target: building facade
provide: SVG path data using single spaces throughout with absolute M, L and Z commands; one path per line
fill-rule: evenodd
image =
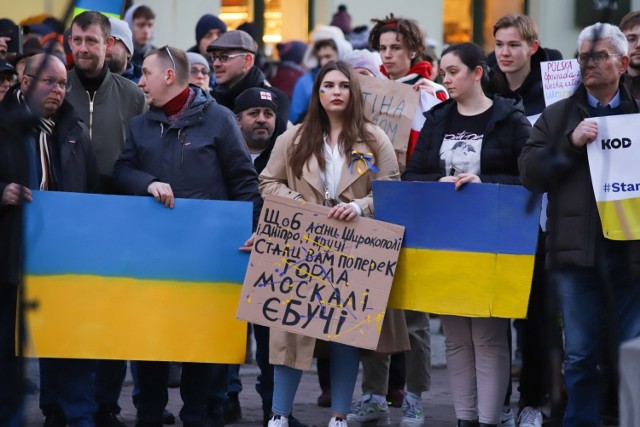
M 276 42 L 296 39 L 306 41 L 310 32 L 315 26 L 328 23 L 340 4 L 346 5 L 355 26 L 370 25 L 371 18 L 384 16 L 391 12 L 399 16 L 411 17 L 419 22 L 431 40 L 435 41 L 440 50 L 444 44 L 475 40 L 489 51 L 493 45 L 492 26 L 500 16 L 510 12 L 527 13 L 538 23 L 542 45 L 559 49 L 566 58 L 575 55 L 577 36 L 581 28 L 608 16 L 611 23 L 618 23 L 621 15 L 630 10 L 640 10 L 640 0 L 400 0 L 281 0 L 149 0 L 145 2 L 157 12 L 155 44 L 160 46 L 166 44 L 186 49 L 195 43 L 195 23 L 200 16 L 206 13 L 217 14 L 232 29 L 247 21 L 255 22 L 263 35 L 263 42 L 269 55 Z M 61 17 L 68 6 L 69 0 L 24 0 L 5 5 L 0 14 L 17 21 L 39 13 L 48 13 Z

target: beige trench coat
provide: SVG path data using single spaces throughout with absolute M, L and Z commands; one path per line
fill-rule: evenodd
M 268 193 L 295 199 L 299 194 L 306 202 L 322 204 L 324 200 L 324 188 L 316 156 L 311 157 L 304 166 L 301 178 L 296 178 L 292 173 L 287 154 L 290 146 L 300 143 L 299 139 L 293 139 L 300 126 L 298 125 L 283 133 L 277 140 L 268 163 L 260 176 L 260 191 L 263 197 Z M 363 216 L 373 217 L 373 197 L 371 191 L 371 180 L 400 180 L 400 175 L 396 155 L 392 145 L 387 136 L 380 128 L 374 125 L 367 125 L 371 134 L 375 136 L 375 141 L 366 143 L 359 141 L 353 145 L 353 149 L 361 153 L 373 153 L 373 162 L 380 172 L 375 173 L 368 171 L 361 175 L 354 169 L 353 174 L 349 171 L 350 155 L 347 155 L 341 173 L 338 189 L 338 197 L 341 201 L 358 203 L 363 212 Z M 270 363 L 305 370 L 310 369 L 317 339 L 272 328 L 270 332 Z M 390 353 L 408 350 L 410 347 L 403 313 L 398 310 L 387 310 L 377 351 Z

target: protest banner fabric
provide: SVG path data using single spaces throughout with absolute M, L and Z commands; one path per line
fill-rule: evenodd
M 376 349 L 381 331 L 388 298 L 402 241 L 403 227 L 361 217 L 348 222 L 326 218 L 330 208 L 267 194 L 262 211 L 237 313 L 238 318 L 258 324 L 324 340 L 335 341 L 361 348 Z
M 85 11 L 97 11 L 109 17 L 120 19 L 123 8 L 123 0 L 75 0 L 73 15 L 74 17 Z
M 389 301 L 389 307 L 443 314 L 482 317 L 522 318 L 526 315 L 537 239 L 540 208 L 539 199 L 530 213 L 525 208 L 530 194 L 523 187 L 491 184 L 468 184 L 455 192 L 453 184 L 430 182 L 388 182 L 376 181 L 373 185 L 376 218 L 405 226 L 405 237 Z
M 174 209 L 168 209 L 150 197 L 110 196 L 52 192 L 34 192 L 33 202 L 26 206 L 26 260 L 25 299 L 36 304 L 36 309 L 25 310 L 28 341 L 28 355 L 39 357 L 238 363 L 244 362 L 247 324 L 234 318 L 248 259 L 247 254 L 240 253 L 238 249 L 251 233 L 252 205 L 244 202 L 176 199 Z
M 627 114 L 600 117 L 587 119 L 598 122 L 598 133 L 594 141 L 587 145 L 587 150 L 592 183 L 600 217 L 604 236 L 609 239 L 616 240 L 640 240 L 640 175 L 638 167 L 640 160 L 640 114 Z
M 548 106 L 562 99 L 567 98 L 573 94 L 581 82 L 581 74 L 579 65 L 576 59 L 565 59 L 567 60 L 545 61 L 540 63 L 545 101 L 545 105 Z

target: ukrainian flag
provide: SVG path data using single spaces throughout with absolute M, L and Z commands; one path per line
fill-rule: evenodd
M 243 363 L 246 344 L 246 323 L 234 319 L 249 256 L 237 250 L 251 234 L 252 205 L 244 202 L 176 199 L 174 209 L 168 209 L 150 197 L 111 196 L 53 192 L 34 192 L 33 201 L 26 206 L 26 253 L 25 298 L 34 308 L 25 311 L 30 355 L 40 357 L 86 358 L 198 362 Z
M 75 0 L 73 17 L 76 16 L 85 11 L 91 11 L 93 10 L 98 11 L 107 16 L 119 19 L 123 10 L 123 6 L 124 0 Z
M 373 187 L 376 219 L 405 226 L 405 235 L 390 296 L 389 307 L 434 313 L 478 317 L 522 318 L 526 316 L 538 231 L 540 205 L 538 199 L 533 210 L 526 210 L 530 194 L 524 187 L 489 184 L 467 184 L 457 192 L 450 183 L 375 181 Z

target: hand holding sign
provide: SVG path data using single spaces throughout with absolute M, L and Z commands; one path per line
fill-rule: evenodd
M 577 147 L 582 147 L 589 143 L 594 141 L 598 133 L 598 126 L 597 122 L 593 120 L 586 119 L 581 122 L 577 126 L 572 133 L 570 138 L 573 145 Z
M 377 348 L 388 298 L 402 241 L 403 227 L 356 216 L 352 205 L 344 203 L 331 209 L 321 206 L 271 195 L 267 195 L 262 211 L 238 309 L 238 318 L 259 324 L 325 340 L 333 340 L 353 346 L 372 349 Z

